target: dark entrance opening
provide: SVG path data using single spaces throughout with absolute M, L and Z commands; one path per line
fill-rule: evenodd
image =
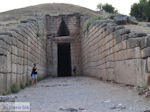
M 58 36 L 69 36 L 69 31 L 65 22 L 62 17 L 61 23 L 59 27 L 58 34 L 57 32 Z
M 70 75 L 72 75 L 71 72 L 71 56 L 70 47 L 70 43 L 59 43 L 58 46 L 58 77 L 72 76 Z

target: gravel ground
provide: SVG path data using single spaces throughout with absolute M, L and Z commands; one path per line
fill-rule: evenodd
M 63 78 L 49 78 L 38 83 L 38 88 L 32 87 L 27 88 L 16 94 L 17 98 L 16 100 L 20 102 L 30 102 L 31 104 L 31 112 L 143 112 L 146 110 L 150 110 L 150 98 L 149 100 L 137 95 L 137 94 L 134 89 L 133 89 L 119 85 L 103 82 L 92 78 L 84 77 L 67 77 Z

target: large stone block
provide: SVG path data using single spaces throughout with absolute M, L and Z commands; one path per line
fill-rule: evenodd
M 115 31 L 116 24 L 112 25 L 114 24 L 108 24 L 106 28 L 108 33 L 109 34 Z
M 129 38 L 127 42 L 127 48 L 133 48 L 141 46 L 140 45 L 140 41 L 141 43 L 142 38 Z
M 3 88 L 4 82 L 3 84 L 4 79 L 3 78 L 4 74 L 0 73 L 0 92 L 1 94 L 4 90 Z
M 7 57 L 3 55 L 0 55 L 0 64 L 1 62 L 0 67 L 0 72 L 3 73 L 7 73 Z
M 136 60 L 138 57 L 139 59 L 143 57 L 142 56 L 141 52 L 140 47 L 136 47 L 135 49 L 134 47 L 134 52 Z
M 2 48 L 6 50 L 8 50 L 8 46 L 4 40 L 0 40 L 0 48 Z
M 13 62 L 12 67 L 12 73 L 17 73 L 17 64 L 14 64 Z
M 126 52 L 126 59 L 134 59 L 135 58 L 135 54 L 134 49 L 127 49 Z
M 150 57 L 150 47 L 146 47 L 148 48 L 145 48 L 141 50 L 142 58 L 145 58 Z
M 12 72 L 11 62 L 12 64 L 11 57 L 11 53 L 9 52 L 7 52 L 7 72 L 10 73 Z
M 150 72 L 150 57 L 148 57 L 147 60 L 147 71 Z
M 129 84 L 134 85 L 145 86 L 144 83 L 145 85 L 145 67 L 146 65 L 145 60 L 141 59 L 133 59 L 131 60 L 127 60 L 115 62 L 114 68 L 115 80 L 120 83 Z
M 16 76 L 18 76 L 14 73 L 11 74 L 12 79 L 10 80 L 12 80 L 12 84 L 16 84 L 17 83 L 17 79 Z
M 127 24 L 128 20 L 127 22 L 128 18 L 128 16 L 123 15 L 119 15 L 115 17 L 114 18 L 115 23 L 119 25 L 123 25 Z
M 141 50 L 142 49 L 148 47 L 150 47 L 150 36 L 146 37 L 143 37 L 140 43 Z
M 0 55 L 6 56 L 7 54 L 7 50 L 2 48 L 0 48 Z
M 107 68 L 107 80 L 112 81 L 113 81 L 115 76 L 114 73 L 114 69 L 113 68 L 109 68 L 108 70 Z
M 12 37 L 7 35 L 0 35 L 0 40 L 2 40 L 6 42 L 6 43 L 11 45 L 12 43 Z
M 15 55 L 17 55 L 18 54 L 17 47 L 15 46 L 11 46 L 11 53 Z

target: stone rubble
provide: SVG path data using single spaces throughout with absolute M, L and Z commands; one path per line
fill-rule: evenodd
M 0 102 L 15 102 L 16 97 L 14 96 L 0 96 Z
M 116 24 L 120 25 L 133 24 L 137 25 L 138 23 L 138 22 L 135 17 L 129 16 L 131 17 L 124 15 L 118 15 L 113 18 Z

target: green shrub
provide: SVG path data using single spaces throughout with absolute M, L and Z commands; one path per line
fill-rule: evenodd
M 97 20 L 105 20 L 105 18 L 99 17 L 95 18 L 90 19 L 86 25 L 86 31 L 88 31 L 90 25 Z
M 8 95 L 12 93 L 11 90 L 11 89 L 7 91 L 3 91 L 2 94 L 3 96 Z
M 13 91 L 9 90 L 7 91 L 7 95 L 11 94 L 12 92 Z
M 2 93 L 3 96 L 7 95 L 7 93 L 8 92 L 4 91 Z
M 11 92 L 14 93 L 20 92 L 18 91 L 20 90 L 19 87 L 16 85 L 18 84 L 12 84 L 11 88 Z
M 20 82 L 20 88 L 23 89 L 25 88 L 25 86 L 23 82 Z

